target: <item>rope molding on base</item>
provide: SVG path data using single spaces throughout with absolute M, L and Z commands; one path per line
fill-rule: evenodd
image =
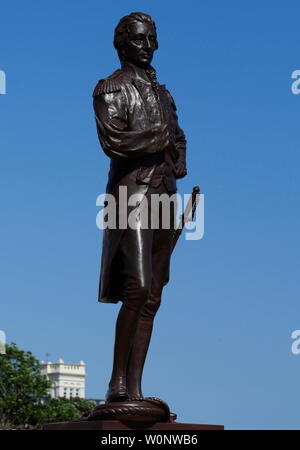
M 92 410 L 88 411 L 84 413 L 81 419 L 77 419 L 76 421 L 81 420 L 87 420 L 89 421 L 103 417 L 109 416 L 120 415 L 129 416 L 127 415 L 148 416 L 154 416 L 153 411 L 150 406 L 128 405 L 127 406 L 125 401 L 123 407 L 122 405 L 114 406 L 112 402 L 106 405 L 102 405 L 98 406 Z M 169 407 L 166 402 L 158 398 L 154 397 L 138 397 L 134 398 L 131 398 L 130 401 L 137 402 L 146 402 L 164 410 L 165 416 L 162 420 L 170 421 L 170 411 Z

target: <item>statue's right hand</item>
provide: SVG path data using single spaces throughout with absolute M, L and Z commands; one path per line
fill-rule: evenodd
M 178 156 L 178 152 L 176 148 L 174 137 L 170 134 L 168 124 L 163 124 L 155 127 L 155 133 L 158 137 L 158 145 L 157 152 L 163 151 L 164 150 L 169 151 L 173 159 L 177 160 Z
M 153 126 L 152 129 L 153 134 L 157 136 L 160 140 L 165 138 L 167 136 L 168 128 L 167 124 L 157 124 Z

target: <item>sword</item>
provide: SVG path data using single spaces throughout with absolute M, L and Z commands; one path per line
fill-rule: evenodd
M 180 221 L 178 227 L 174 230 L 172 251 L 173 251 L 179 238 L 186 223 L 190 221 L 193 221 L 195 214 L 200 195 L 200 190 L 199 186 L 193 186 L 193 191 L 191 195 L 185 210 L 183 214 L 180 217 Z M 190 217 L 190 213 L 192 213 L 191 218 Z

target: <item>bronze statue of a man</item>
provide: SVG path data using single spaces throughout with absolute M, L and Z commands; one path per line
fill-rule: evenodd
M 165 86 L 158 83 L 155 69 L 150 65 L 155 51 L 158 47 L 155 23 L 149 15 L 139 12 L 135 12 L 121 19 L 115 30 L 114 45 L 120 58 L 121 68 L 108 77 L 99 81 L 94 91 L 94 108 L 99 139 L 104 152 L 110 157 L 110 169 L 106 192 L 114 195 L 118 204 L 120 186 L 126 186 L 128 199 L 134 193 L 143 194 L 148 198 L 154 193 L 171 195 L 176 192 L 176 179 L 186 176 L 186 141 L 185 136 L 178 123 L 174 100 Z M 141 387 L 142 372 L 151 337 L 154 317 L 160 305 L 163 287 L 169 281 L 169 266 L 173 243 L 174 226 L 165 230 L 161 225 L 156 229 L 148 228 L 104 229 L 99 295 L 99 302 L 123 303 L 118 316 L 116 327 L 113 368 L 108 390 L 106 394 L 106 402 L 120 402 L 136 398 L 143 398 Z

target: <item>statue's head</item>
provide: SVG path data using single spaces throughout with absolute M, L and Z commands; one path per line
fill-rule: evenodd
M 149 15 L 139 12 L 135 12 L 122 18 L 119 22 L 115 30 L 114 37 L 114 46 L 118 53 L 121 62 L 126 61 L 130 62 L 142 68 L 147 68 L 151 63 L 154 52 L 158 47 L 156 28 L 155 23 Z

